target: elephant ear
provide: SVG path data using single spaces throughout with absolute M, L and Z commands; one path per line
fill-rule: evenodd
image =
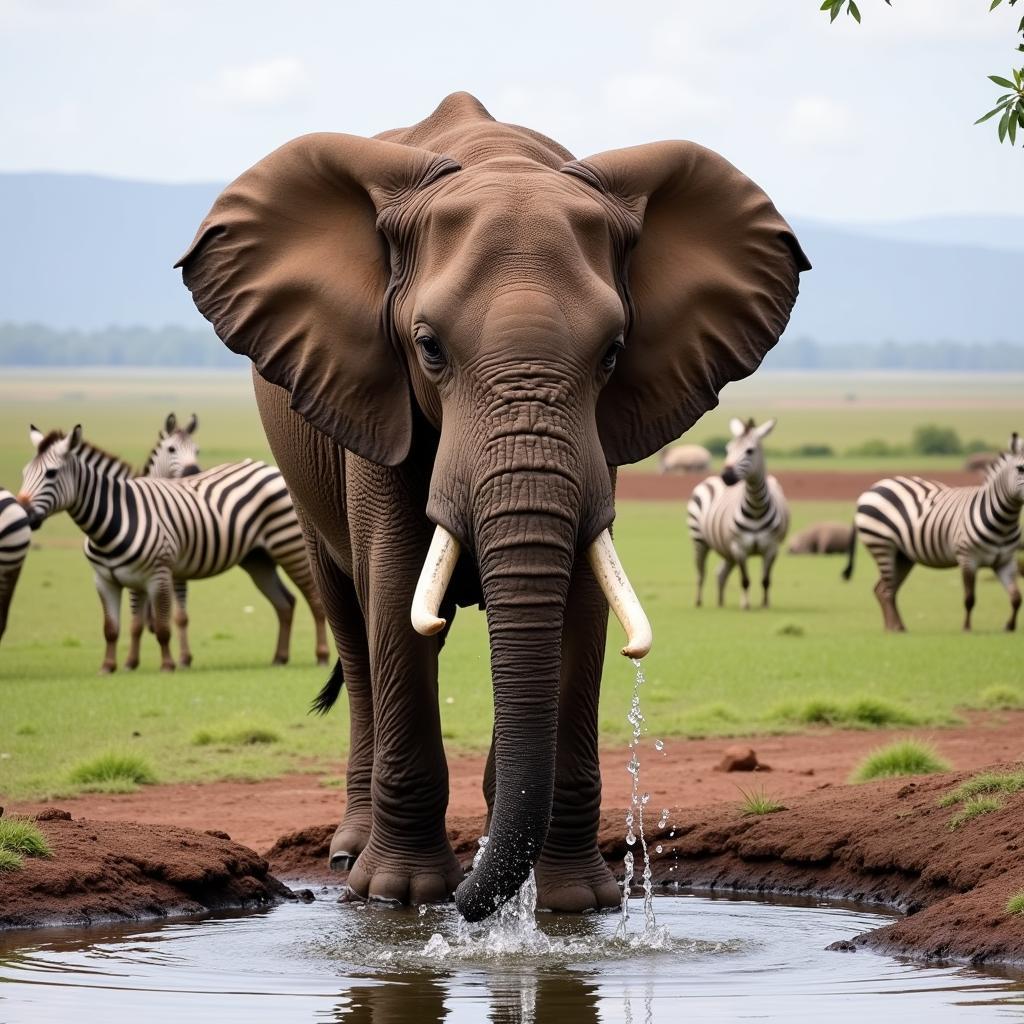
M 359 456 L 390 466 L 403 461 L 410 446 L 412 426 L 408 379 L 404 363 L 384 330 L 382 313 L 390 276 L 389 252 L 383 235 L 377 230 L 377 214 L 458 167 L 454 161 L 427 151 L 390 142 L 326 133 L 303 136 L 276 150 L 238 178 L 218 197 L 188 250 L 177 263 L 199 309 L 229 348 L 250 358 L 262 378 L 290 392 L 291 407 L 316 428 Z
M 606 193 L 640 230 L 628 260 L 624 285 L 633 311 L 632 325 L 614 371 L 598 402 L 598 425 L 608 463 L 615 465 L 639 461 L 674 440 L 717 404 L 720 387 L 753 372 L 784 330 L 797 294 L 799 271 L 811 268 L 792 231 L 764 192 L 721 156 L 691 142 L 660 142 L 608 152 L 563 167 Z

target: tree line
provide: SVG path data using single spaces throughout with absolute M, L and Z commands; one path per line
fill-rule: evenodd
M 245 361 L 228 350 L 210 330 L 170 326 L 160 328 L 112 326 L 96 331 L 62 330 L 38 324 L 0 323 L 0 365 L 25 367 L 118 366 L 238 367 Z M 807 337 L 784 339 L 765 359 L 764 370 L 939 370 L 962 371 L 1024 371 L 1024 345 L 1004 342 L 970 344 L 948 341 L 823 344 Z

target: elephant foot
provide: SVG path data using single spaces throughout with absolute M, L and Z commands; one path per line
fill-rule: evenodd
M 583 856 L 578 860 L 549 860 L 542 856 L 534 868 L 538 894 L 537 901 L 538 908 L 554 911 L 577 913 L 615 908 L 621 904 L 621 888 L 596 848 L 588 855 Z
M 371 838 L 349 873 L 348 886 L 352 897 L 361 899 L 408 905 L 446 903 L 463 878 L 463 871 L 446 839 L 444 848 L 425 856 L 422 850 L 381 850 Z
M 370 831 L 370 813 L 368 809 L 365 813 L 347 812 L 344 819 L 338 826 L 330 844 L 329 857 L 329 866 L 331 871 L 350 872 L 359 855 L 367 845 Z

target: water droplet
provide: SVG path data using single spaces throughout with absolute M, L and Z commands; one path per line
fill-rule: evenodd
M 657 844 L 655 848 L 655 852 L 659 854 L 663 853 L 663 848 L 661 844 Z

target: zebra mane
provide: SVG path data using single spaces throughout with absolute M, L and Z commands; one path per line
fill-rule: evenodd
M 44 453 L 56 443 L 65 438 L 64 432 L 58 429 L 50 431 L 43 439 L 38 447 L 37 454 L 40 455 Z
M 999 454 L 988 466 L 985 471 L 985 480 L 986 484 L 990 482 L 1003 471 L 1009 461 L 1014 457 L 1011 452 L 1005 451 Z
M 83 439 L 77 453 L 97 468 L 100 472 L 108 475 L 128 477 L 134 476 L 134 469 L 128 462 L 88 441 Z

